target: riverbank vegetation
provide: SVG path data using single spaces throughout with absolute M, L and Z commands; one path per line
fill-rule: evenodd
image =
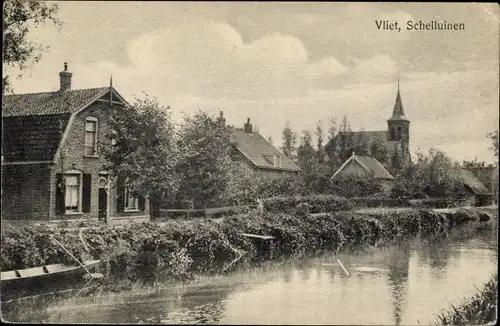
M 457 306 L 451 304 L 451 308 L 449 312 L 443 312 L 438 317 L 439 320 L 438 325 L 484 325 L 490 323 L 493 325 L 496 320 L 497 313 L 498 283 L 497 273 L 484 286 L 482 289 L 478 289 L 478 292 L 473 297 L 465 299 L 465 302 Z
M 0 261 L 3 271 L 71 261 L 71 258 L 51 239 L 52 235 L 80 260 L 95 258 L 106 262 L 106 273 L 110 279 L 128 278 L 133 281 L 141 279 L 187 278 L 194 273 L 208 273 L 225 272 L 243 261 L 250 261 L 262 258 L 257 244 L 241 234 L 249 233 L 275 236 L 273 259 L 313 253 L 324 250 L 335 251 L 345 248 L 373 247 L 396 242 L 415 235 L 433 235 L 444 234 L 453 227 L 478 220 L 479 216 L 475 210 L 459 210 L 452 212 L 415 211 L 393 212 L 386 214 L 362 214 L 354 212 L 344 212 L 320 214 L 310 214 L 300 209 L 293 213 L 265 213 L 261 215 L 250 213 L 226 217 L 222 223 L 207 221 L 182 221 L 162 226 L 152 223 L 146 223 L 121 227 L 90 226 L 83 231 L 77 229 L 51 228 L 44 226 L 31 226 L 18 229 L 6 230 L 2 233 Z

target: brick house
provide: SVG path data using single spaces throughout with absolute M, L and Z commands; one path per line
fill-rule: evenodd
M 301 169 L 277 149 L 267 140 L 257 132 L 253 130 L 249 117 L 243 128 L 236 128 L 233 126 L 226 126 L 222 110 L 217 120 L 220 126 L 224 126 L 229 133 L 231 141 L 235 147 L 245 168 L 248 168 L 256 174 L 270 180 L 277 179 L 287 176 L 298 176 L 301 171 Z
M 146 198 L 135 198 L 129 193 L 124 178 L 116 178 L 105 169 L 106 160 L 99 150 L 99 145 L 106 141 L 105 132 L 108 118 L 113 110 L 118 110 L 127 103 L 123 98 L 112 86 L 106 87 L 71 90 L 72 73 L 68 72 L 66 62 L 64 71 L 60 72 L 60 89 L 56 91 L 39 93 L 8 95 L 4 97 L 2 122 L 3 126 L 2 155 L 2 219 L 22 221 L 57 221 L 71 219 L 99 219 L 111 224 L 115 224 L 149 220 L 149 204 Z

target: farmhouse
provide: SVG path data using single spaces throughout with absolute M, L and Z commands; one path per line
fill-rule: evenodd
M 113 88 L 111 79 L 109 87 L 71 90 L 72 73 L 68 71 L 66 62 L 63 71 L 59 73 L 60 81 L 60 89 L 56 91 L 5 96 L 3 105 L 2 182 L 2 219 L 11 220 L 48 221 L 84 218 L 104 220 L 109 224 L 126 223 L 136 220 L 149 220 L 149 204 L 147 199 L 133 197 L 126 186 L 126 180 L 112 175 L 105 169 L 106 161 L 99 149 L 99 144 L 106 142 L 105 133 L 108 127 L 107 121 L 113 110 L 118 110 L 127 103 L 120 94 Z
M 377 146 L 383 146 L 387 151 L 389 165 L 394 167 L 396 163 L 395 159 L 397 156 L 400 160 L 400 164 L 405 165 L 411 163 L 411 159 L 409 147 L 409 134 L 410 121 L 406 116 L 403 107 L 399 86 L 399 79 L 398 84 L 397 93 L 392 115 L 387 121 L 388 129 L 379 131 L 362 131 L 340 132 L 324 146 L 331 152 L 340 147 L 344 142 L 351 143 L 367 143 L 367 156 L 375 156 L 375 151 Z
M 472 171 L 465 169 L 461 169 L 461 176 L 463 180 L 464 186 L 466 190 L 469 195 L 470 201 L 474 203 L 475 206 L 484 206 L 492 204 L 493 200 L 493 194 L 481 181 Z
M 361 177 L 370 177 L 372 176 L 379 181 L 384 189 L 384 191 L 388 191 L 392 185 L 394 178 L 384 167 L 378 160 L 372 157 L 365 156 L 361 156 L 357 155 L 353 152 L 350 158 L 348 158 L 338 170 L 332 175 L 331 179 L 335 179 L 337 177 L 348 175 L 355 175 Z
M 225 119 L 221 110 L 218 120 L 219 125 L 224 126 L 229 133 L 232 142 L 241 158 L 241 162 L 248 168 L 258 175 L 271 180 L 281 178 L 285 176 L 296 175 L 300 173 L 301 169 L 277 149 L 258 132 L 254 131 L 249 117 L 242 129 L 225 125 Z

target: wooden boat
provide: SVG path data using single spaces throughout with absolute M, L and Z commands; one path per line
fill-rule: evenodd
M 7 286 L 14 285 L 18 286 L 23 284 L 34 282 L 43 282 L 53 280 L 59 282 L 65 279 L 69 279 L 86 274 L 87 272 L 82 266 L 75 264 L 76 265 L 55 264 L 51 264 L 40 267 L 29 268 L 9 271 L 1 272 L 1 283 L 2 287 Z M 91 260 L 83 262 L 83 266 L 89 271 L 93 270 L 102 261 L 98 260 Z

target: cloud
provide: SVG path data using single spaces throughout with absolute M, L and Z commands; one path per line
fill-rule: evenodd
M 350 68 L 342 64 L 336 59 L 332 57 L 328 57 L 321 60 L 314 62 L 310 63 L 306 66 L 304 70 L 304 74 L 306 78 L 313 79 L 325 76 L 332 76 L 344 74 L 349 72 Z
M 318 120 L 322 120 L 326 126 L 330 116 L 339 117 L 347 115 L 354 129 L 384 130 L 395 101 L 397 86 L 397 74 L 401 71 L 401 90 L 405 111 L 411 121 L 411 149 L 436 147 L 438 143 L 455 155 L 468 155 L 490 160 L 489 145 L 483 134 L 497 127 L 498 122 L 498 59 L 490 59 L 485 63 L 468 58 L 470 62 L 451 71 L 432 70 L 423 65 L 427 52 L 416 52 L 415 57 L 403 66 L 398 53 L 405 49 L 397 48 L 402 43 L 390 42 L 390 37 L 401 37 L 394 34 L 377 31 L 368 17 L 384 19 L 407 19 L 409 14 L 402 11 L 386 14 L 379 10 L 374 13 L 363 7 L 359 10 L 340 11 L 348 23 L 335 25 L 331 32 L 345 40 L 334 43 L 341 55 L 326 54 L 310 56 L 312 46 L 306 47 L 307 37 L 282 31 L 273 31 L 251 38 L 225 21 L 186 17 L 176 18 L 166 26 L 145 32 L 124 42 L 118 51 L 127 60 L 120 60 L 112 53 L 97 61 L 82 60 L 82 56 L 88 56 L 86 41 L 76 46 L 66 35 L 59 37 L 66 42 L 56 42 L 52 50 L 21 80 L 14 80 L 14 89 L 19 92 L 32 92 L 58 89 L 58 74 L 64 61 L 69 61 L 69 68 L 73 73 L 73 88 L 107 86 L 112 73 L 115 88 L 129 100 L 144 91 L 158 98 L 162 104 L 172 106 L 175 120 L 200 108 L 216 115 L 222 109 L 228 122 L 241 127 L 249 116 L 265 137 L 272 136 L 276 145 L 280 145 L 281 131 L 288 119 L 297 133 L 305 129 L 313 131 Z M 328 31 L 325 15 L 314 15 L 314 29 Z M 466 144 L 459 140 L 466 138 L 475 150 L 468 150 L 452 144 Z M 315 46 L 319 48 L 332 40 L 321 39 Z M 450 57 L 447 66 L 452 66 L 455 59 Z M 253 23 L 258 24 L 260 16 L 256 15 Z

